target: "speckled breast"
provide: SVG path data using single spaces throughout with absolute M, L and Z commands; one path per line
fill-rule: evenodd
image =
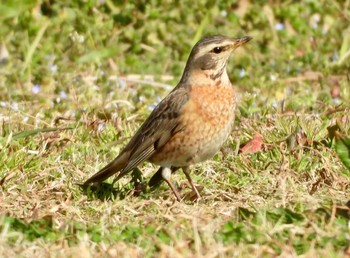
M 182 114 L 179 118 L 181 123 L 185 128 L 176 134 L 158 151 L 151 157 L 150 161 L 161 166 L 177 166 L 179 167 L 186 166 L 206 160 L 210 158 L 217 152 L 228 137 L 231 131 L 232 125 L 234 119 L 235 99 L 234 91 L 231 85 L 223 86 L 219 84 L 214 86 L 200 86 L 191 88 L 190 97 L 189 101 L 183 106 Z

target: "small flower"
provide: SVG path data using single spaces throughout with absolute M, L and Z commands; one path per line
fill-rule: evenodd
M 119 86 L 121 89 L 125 89 L 127 87 L 127 83 L 126 80 L 122 79 L 119 79 Z
M 154 104 L 149 105 L 148 108 L 149 111 L 153 111 L 154 109 L 154 108 L 158 105 L 154 103 Z
M 56 73 L 58 69 L 57 65 L 52 64 L 48 64 L 50 65 L 48 66 L 50 71 L 53 73 Z
M 51 55 L 47 55 L 44 57 L 48 60 L 54 60 L 56 56 L 53 54 L 49 54 Z
M 279 22 L 280 23 L 276 23 L 275 26 L 275 30 L 279 31 L 284 30 L 285 26 L 283 23 Z
M 75 43 L 83 43 L 85 41 L 85 37 L 83 35 L 79 35 L 78 32 L 74 31 L 73 33 L 72 31 L 69 35 L 70 39 Z
M 100 132 L 103 130 L 104 126 L 104 124 L 103 123 L 99 123 L 98 126 L 97 131 Z
M 19 110 L 18 103 L 16 102 L 12 102 L 11 104 L 11 108 L 15 111 L 17 112 Z
M 332 102 L 336 105 L 342 104 L 341 103 L 341 102 L 339 98 L 336 98 L 332 99 Z
M 335 51 L 333 52 L 332 61 L 334 62 L 338 60 L 339 56 L 339 55 L 337 51 Z
M 138 96 L 137 101 L 139 102 L 143 102 L 145 98 L 143 97 L 145 96 Z
M 151 111 L 155 109 L 154 108 L 158 105 L 161 100 L 161 99 L 158 95 L 157 100 L 157 101 L 149 106 L 148 105 L 148 109 Z
M 220 13 L 221 16 L 223 17 L 227 17 L 227 11 L 226 10 L 222 10 Z
M 65 91 L 61 90 L 63 91 L 60 91 L 60 97 L 63 99 L 67 99 L 68 97 Z
M 38 94 L 40 92 L 41 88 L 40 84 L 37 84 L 33 85 L 33 86 L 31 90 L 32 93 L 34 94 Z
M 245 76 L 245 69 L 243 68 L 241 68 L 239 75 L 240 79 L 241 78 Z
M 320 14 L 316 13 L 317 14 L 312 15 L 310 19 L 310 23 L 311 27 L 315 29 L 318 28 L 318 25 L 321 20 L 321 18 Z

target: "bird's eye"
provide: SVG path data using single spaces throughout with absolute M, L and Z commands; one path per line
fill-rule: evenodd
M 213 48 L 212 52 L 215 52 L 213 53 L 218 54 L 222 52 L 223 48 L 221 47 L 216 47 L 214 48 Z

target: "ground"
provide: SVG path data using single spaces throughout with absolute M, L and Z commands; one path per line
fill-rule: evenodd
M 349 202 L 350 198 L 349 146 L 350 126 L 349 104 L 350 94 L 350 1 L 227 1 L 223 3 L 180 1 L 148 1 L 144 3 L 117 3 L 113 1 L 8 1 L 0 4 L 0 154 L 0 257 L 96 257 L 291 257 L 300 255 L 304 257 L 339 257 L 350 256 Z M 110 179 L 98 187 L 84 188 L 80 184 L 114 158 L 155 106 L 178 82 L 192 46 L 203 36 L 221 34 L 234 37 L 249 35 L 253 40 L 235 52 L 228 62 L 228 74 L 239 96 L 234 129 L 227 143 L 213 159 L 193 167 L 191 174 L 203 197 L 198 203 L 192 200 L 193 194 L 183 174 L 179 172 L 173 178 L 186 200 L 178 203 L 165 183 L 155 189 L 146 188 L 147 181 L 158 168 L 147 162 L 112 187 Z

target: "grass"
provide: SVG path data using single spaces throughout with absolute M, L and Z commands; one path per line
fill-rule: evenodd
M 57 257 L 88 257 L 92 256 L 115 257 L 291 257 L 342 257 L 350 255 L 349 207 L 350 171 L 341 160 L 334 135 L 350 136 L 349 100 L 350 96 L 350 38 L 349 33 L 350 1 L 308 1 L 275 3 L 240 1 L 221 3 L 182 1 L 178 3 L 151 1 L 144 3 L 117 3 L 113 1 L 29 1 L 0 3 L 0 97 L 0 257 Z M 231 57 L 228 66 L 229 75 L 240 96 L 234 130 L 222 151 L 211 160 L 193 167 L 192 176 L 204 198 L 195 204 L 189 200 L 192 194 L 181 172 L 173 176 L 186 200 L 182 203 L 177 203 L 165 184 L 156 189 L 144 188 L 145 184 L 157 168 L 149 163 L 144 164 L 113 187 L 107 183 L 92 189 L 83 189 L 78 185 L 116 156 L 159 100 L 164 97 L 179 80 L 192 45 L 206 34 L 221 34 L 233 36 L 249 35 L 255 39 Z M 262 135 L 264 147 L 254 154 L 240 153 L 239 148 L 256 134 Z

